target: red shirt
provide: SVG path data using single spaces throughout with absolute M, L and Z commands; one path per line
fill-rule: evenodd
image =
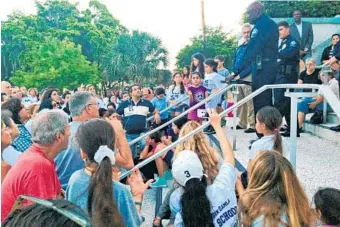
M 55 164 L 53 160 L 49 160 L 41 150 L 33 144 L 26 152 L 24 152 L 12 168 L 11 168 L 3 182 L 1 188 L 1 222 L 8 216 L 16 200 L 19 195 L 25 195 L 37 197 L 45 199 L 55 199 L 61 193 L 61 186 L 56 173 Z

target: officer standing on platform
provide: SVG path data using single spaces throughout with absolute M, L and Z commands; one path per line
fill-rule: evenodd
M 290 30 L 289 25 L 287 21 L 283 21 L 278 23 L 279 34 L 281 41 L 279 48 L 279 57 L 278 61 L 279 67 L 279 74 L 276 80 L 275 84 L 297 84 L 298 80 L 299 66 L 299 49 L 300 47 L 298 43 L 290 34 Z M 290 98 L 284 96 L 284 94 L 286 89 L 274 89 L 274 105 L 280 112 L 285 118 L 288 126 L 287 130 L 281 135 L 286 136 L 290 136 L 290 109 L 291 111 Z M 299 137 L 299 130 L 297 134 Z
M 265 85 L 274 84 L 278 73 L 277 61 L 278 57 L 278 46 L 279 34 L 277 25 L 274 21 L 264 14 L 264 5 L 257 1 L 250 4 L 246 12 L 249 22 L 255 25 L 251 32 L 250 39 L 245 52 L 243 60 L 240 64 L 241 66 L 237 74 L 241 72 L 251 64 L 252 66 L 252 91 L 254 91 Z M 272 105 L 272 91 L 269 89 L 256 96 L 253 100 L 255 116 L 258 111 L 263 107 Z

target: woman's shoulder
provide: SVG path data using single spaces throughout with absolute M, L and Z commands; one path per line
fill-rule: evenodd
M 113 181 L 112 185 L 113 184 L 114 191 L 116 195 L 123 195 L 126 194 L 124 195 L 128 194 L 131 195 L 131 193 L 127 185 L 125 185 L 117 181 Z
M 71 176 L 69 182 L 69 184 L 67 185 L 71 186 L 71 185 L 86 181 L 89 181 L 90 180 L 90 176 L 87 175 L 84 171 L 84 169 L 82 169 L 75 171 Z

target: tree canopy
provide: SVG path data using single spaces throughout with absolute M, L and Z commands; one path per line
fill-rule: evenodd
M 226 67 L 230 67 L 232 62 L 233 55 L 237 45 L 236 37 L 231 35 L 228 33 L 224 32 L 221 26 L 217 27 L 206 27 L 206 47 L 204 51 L 203 46 L 203 35 L 199 35 L 195 37 L 191 38 L 191 44 L 186 45 L 185 47 L 181 49 L 176 57 L 176 65 L 178 68 L 182 68 L 186 65 L 191 65 L 191 56 L 195 53 L 199 52 L 204 54 L 206 58 L 213 58 L 218 55 L 223 55 L 225 58 L 225 63 Z
M 42 87 L 49 85 L 61 88 L 71 88 L 82 83 L 100 83 L 104 86 L 113 86 L 116 82 L 145 81 L 152 82 L 162 78 L 166 81 L 164 70 L 168 63 L 168 51 L 164 48 L 160 39 L 142 31 L 130 31 L 111 15 L 106 6 L 95 0 L 91 0 L 88 8 L 83 11 L 79 11 L 76 4 L 72 4 L 66 0 L 48 0 L 42 3 L 36 1 L 37 15 L 27 15 L 17 12 L 12 13 L 7 20 L 1 22 L 1 31 L 2 39 L 1 72 L 3 79 L 10 80 L 19 86 L 21 85 Z

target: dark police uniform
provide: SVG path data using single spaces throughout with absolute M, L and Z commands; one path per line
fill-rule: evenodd
M 299 71 L 299 52 L 300 48 L 298 42 L 290 35 L 283 39 L 279 47 L 279 60 L 278 58 L 279 72 L 275 84 L 297 84 Z M 280 112 L 285 118 L 289 127 L 290 125 L 290 98 L 284 96 L 285 90 L 287 89 L 274 89 L 274 105 Z
M 277 61 L 278 55 L 278 46 L 279 34 L 277 24 L 271 19 L 267 16 L 263 15 L 256 20 L 255 25 L 251 32 L 251 37 L 248 44 L 240 67 L 237 73 L 238 74 L 248 67 L 251 63 L 252 67 L 252 90 L 254 91 L 258 89 L 264 85 L 274 84 L 278 73 Z M 253 99 L 255 116 L 259 109 L 265 106 L 272 106 L 272 92 L 270 89 L 257 96 Z

